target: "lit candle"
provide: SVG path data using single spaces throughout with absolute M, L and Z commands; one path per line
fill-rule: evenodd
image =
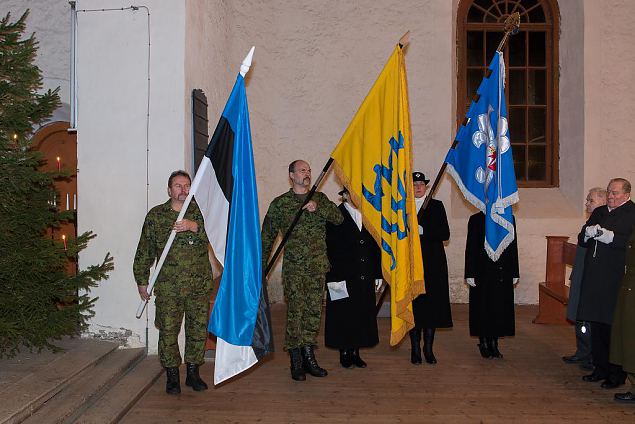
M 69 202 L 69 193 L 67 193 L 66 198 L 66 210 L 69 210 L 70 207 Z
M 61 169 L 61 158 L 59 156 L 56 158 L 57 164 L 58 173 Z
M 17 134 L 13 134 L 13 140 L 16 141 L 18 137 L 18 135 Z
M 53 197 L 53 207 L 54 207 L 58 206 L 56 204 L 56 194 L 54 194 Z
M 67 248 L 66 235 L 62 235 L 62 238 L 64 246 L 64 249 L 66 252 Z
M 76 210 L 77 208 L 77 198 L 76 194 L 74 194 L 73 199 L 73 209 Z

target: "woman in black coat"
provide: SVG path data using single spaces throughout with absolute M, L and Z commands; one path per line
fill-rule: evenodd
M 375 281 L 382 278 L 380 250 L 370 233 L 362 226 L 360 213 L 348 201 L 348 192 L 344 189 L 340 193 L 345 201 L 338 206 L 345 220 L 339 225 L 327 224 L 326 232 L 327 252 L 331 268 L 326 277 L 327 284 L 344 281 L 348 297 L 335 300 L 331 299 L 331 293 L 327 290 L 325 326 L 325 346 L 340 350 L 340 364 L 347 369 L 353 365 L 363 368 L 367 365 L 359 356 L 359 348 L 375 346 L 379 342 L 376 315 Z
M 415 320 L 415 328 L 410 331 L 411 347 L 411 361 L 414 365 L 422 363 L 420 342 L 423 334 L 424 345 L 423 352 L 427 363 L 435 364 L 437 361 L 433 352 L 433 345 L 436 328 L 448 328 L 453 326 L 450 304 L 448 280 L 448 269 L 444 246 L 444 242 L 449 241 L 450 233 L 446 213 L 442 202 L 431 198 L 426 208 L 422 208 L 428 181 L 423 173 L 416 171 L 413 175 L 415 200 L 418 212 L 418 224 L 424 271 L 424 278 L 426 293 L 418 296 L 413 302 L 413 312 Z
M 493 262 L 484 249 L 485 233 L 485 215 L 481 212 L 471 216 L 469 220 L 465 256 L 465 278 L 470 286 L 469 293 L 469 323 L 470 335 L 479 337 L 479 348 L 481 355 L 485 358 L 501 358 L 502 356 L 498 348 L 498 338 L 515 335 L 514 298 L 514 286 L 519 277 L 519 271 L 517 241 L 517 233 L 514 226 L 515 238 L 503 252 L 497 262 Z

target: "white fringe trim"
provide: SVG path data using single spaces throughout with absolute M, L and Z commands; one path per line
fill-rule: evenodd
M 493 221 L 507 230 L 508 234 L 502 240 L 497 249 L 493 249 L 489 244 L 485 238 L 484 243 L 484 247 L 489 257 L 495 262 L 499 259 L 502 253 L 511 243 L 515 237 L 513 222 L 510 222 L 495 212 L 496 207 L 506 209 L 519 201 L 518 191 L 504 198 L 497 200 L 492 206 L 490 212 L 490 216 Z M 471 193 L 464 184 L 456 169 L 449 163 L 447 163 L 446 171 L 452 176 L 465 199 L 486 215 L 486 205 L 478 198 Z

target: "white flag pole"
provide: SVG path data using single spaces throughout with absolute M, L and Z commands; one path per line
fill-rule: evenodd
M 176 235 L 176 231 L 172 230 L 149 282 L 147 290 L 148 294 L 151 294 L 157 278 L 159 274 Z M 177 218 L 177 221 L 182 220 L 188 208 L 194 194 L 197 190 L 202 178 L 203 173 L 197 172 L 191 185 L 189 193 L 185 200 Z M 252 62 L 255 46 L 252 47 L 242 63 L 240 69 L 240 74 L 244 77 L 249 70 Z M 141 300 L 137 309 L 136 318 L 140 318 L 147 304 L 147 300 Z

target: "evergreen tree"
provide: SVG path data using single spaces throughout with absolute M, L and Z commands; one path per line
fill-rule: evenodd
M 72 211 L 59 212 L 49 203 L 56 194 L 54 183 L 55 178 L 68 178 L 68 173 L 47 173 L 37 169 L 43 164 L 41 153 L 31 150 L 31 139 L 34 128 L 38 128 L 60 104 L 58 89 L 41 92 L 42 86 L 41 70 L 34 64 L 38 45 L 34 35 L 24 38 L 28 10 L 14 23 L 8 13 L 0 22 L 0 356 L 13 356 L 22 345 L 30 349 L 58 349 L 50 342 L 65 335 L 77 334 L 86 328 L 88 319 L 94 315 L 92 308 L 96 298 L 90 298 L 86 293 L 113 268 L 112 258 L 107 253 L 103 262 L 69 276 L 65 272 L 68 261 L 76 257 L 94 235 L 88 231 L 76 239 L 67 241 L 67 248 L 46 236 L 50 228 L 58 227 L 60 223 L 74 218 Z

